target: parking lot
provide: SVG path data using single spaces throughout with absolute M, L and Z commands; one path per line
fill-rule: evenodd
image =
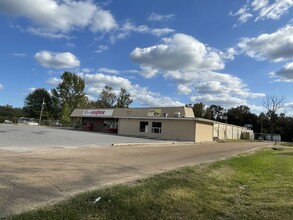
M 121 136 L 114 134 L 103 133 L 83 131 L 66 129 L 45 127 L 39 126 L 18 125 L 12 124 L 0 124 L 0 149 L 5 149 L 21 151 L 25 151 L 34 149 L 53 148 L 62 148 L 97 147 L 108 147 L 114 144 L 140 143 L 171 143 L 166 141 L 138 138 Z
M 196 144 L 167 142 L 155 140 L 134 138 L 108 134 L 32 126 L 0 124 L 0 218 L 9 215 L 32 209 L 49 203 L 53 203 L 71 196 L 77 193 L 106 186 L 113 184 L 129 182 L 158 173 L 185 166 L 208 162 L 230 157 L 237 154 L 270 145 L 270 143 L 261 142 L 217 143 Z M 109 147 L 116 143 L 154 143 L 150 145 Z M 156 144 L 159 142 L 164 144 Z

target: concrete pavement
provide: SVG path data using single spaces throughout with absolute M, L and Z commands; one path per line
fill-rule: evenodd
M 0 124 L 0 149 L 5 149 L 19 151 L 28 151 L 37 149 L 60 148 L 64 148 L 97 147 L 102 148 L 111 146 L 112 144 L 129 143 L 138 143 L 142 144 L 147 143 L 172 143 L 169 141 L 165 141 L 121 136 L 115 134 L 111 134 L 94 132 L 88 132 L 76 130 L 72 130 L 59 128 L 54 128 L 39 126 L 18 125 L 12 124 Z
M 33 151 L 18 151 L 0 150 L 0 217 L 21 212 L 66 198 L 77 193 L 113 184 L 133 181 L 137 179 L 147 177 L 151 175 L 184 166 L 193 165 L 227 158 L 235 155 L 262 147 L 271 145 L 270 143 L 260 142 L 247 142 L 245 143 L 226 143 L 192 144 L 153 145 L 131 146 L 125 146 L 101 148 L 91 147 L 75 148 L 71 149 L 67 148 L 47 148 L 37 149 Z

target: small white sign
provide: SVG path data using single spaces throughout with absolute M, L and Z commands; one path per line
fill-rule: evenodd
M 96 110 L 86 110 L 83 112 L 83 116 L 112 116 L 113 112 L 113 110 L 98 109 Z

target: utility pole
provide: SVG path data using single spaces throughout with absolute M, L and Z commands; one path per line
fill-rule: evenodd
M 43 97 L 42 104 L 41 111 L 39 119 L 39 126 L 41 123 L 42 113 L 44 108 L 45 100 Z

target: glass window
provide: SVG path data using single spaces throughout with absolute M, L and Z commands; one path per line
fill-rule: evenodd
M 152 133 L 161 133 L 161 131 L 162 123 L 160 122 L 152 122 Z
M 142 132 L 147 132 L 148 124 L 148 122 L 142 121 L 140 123 L 140 127 L 139 131 Z

